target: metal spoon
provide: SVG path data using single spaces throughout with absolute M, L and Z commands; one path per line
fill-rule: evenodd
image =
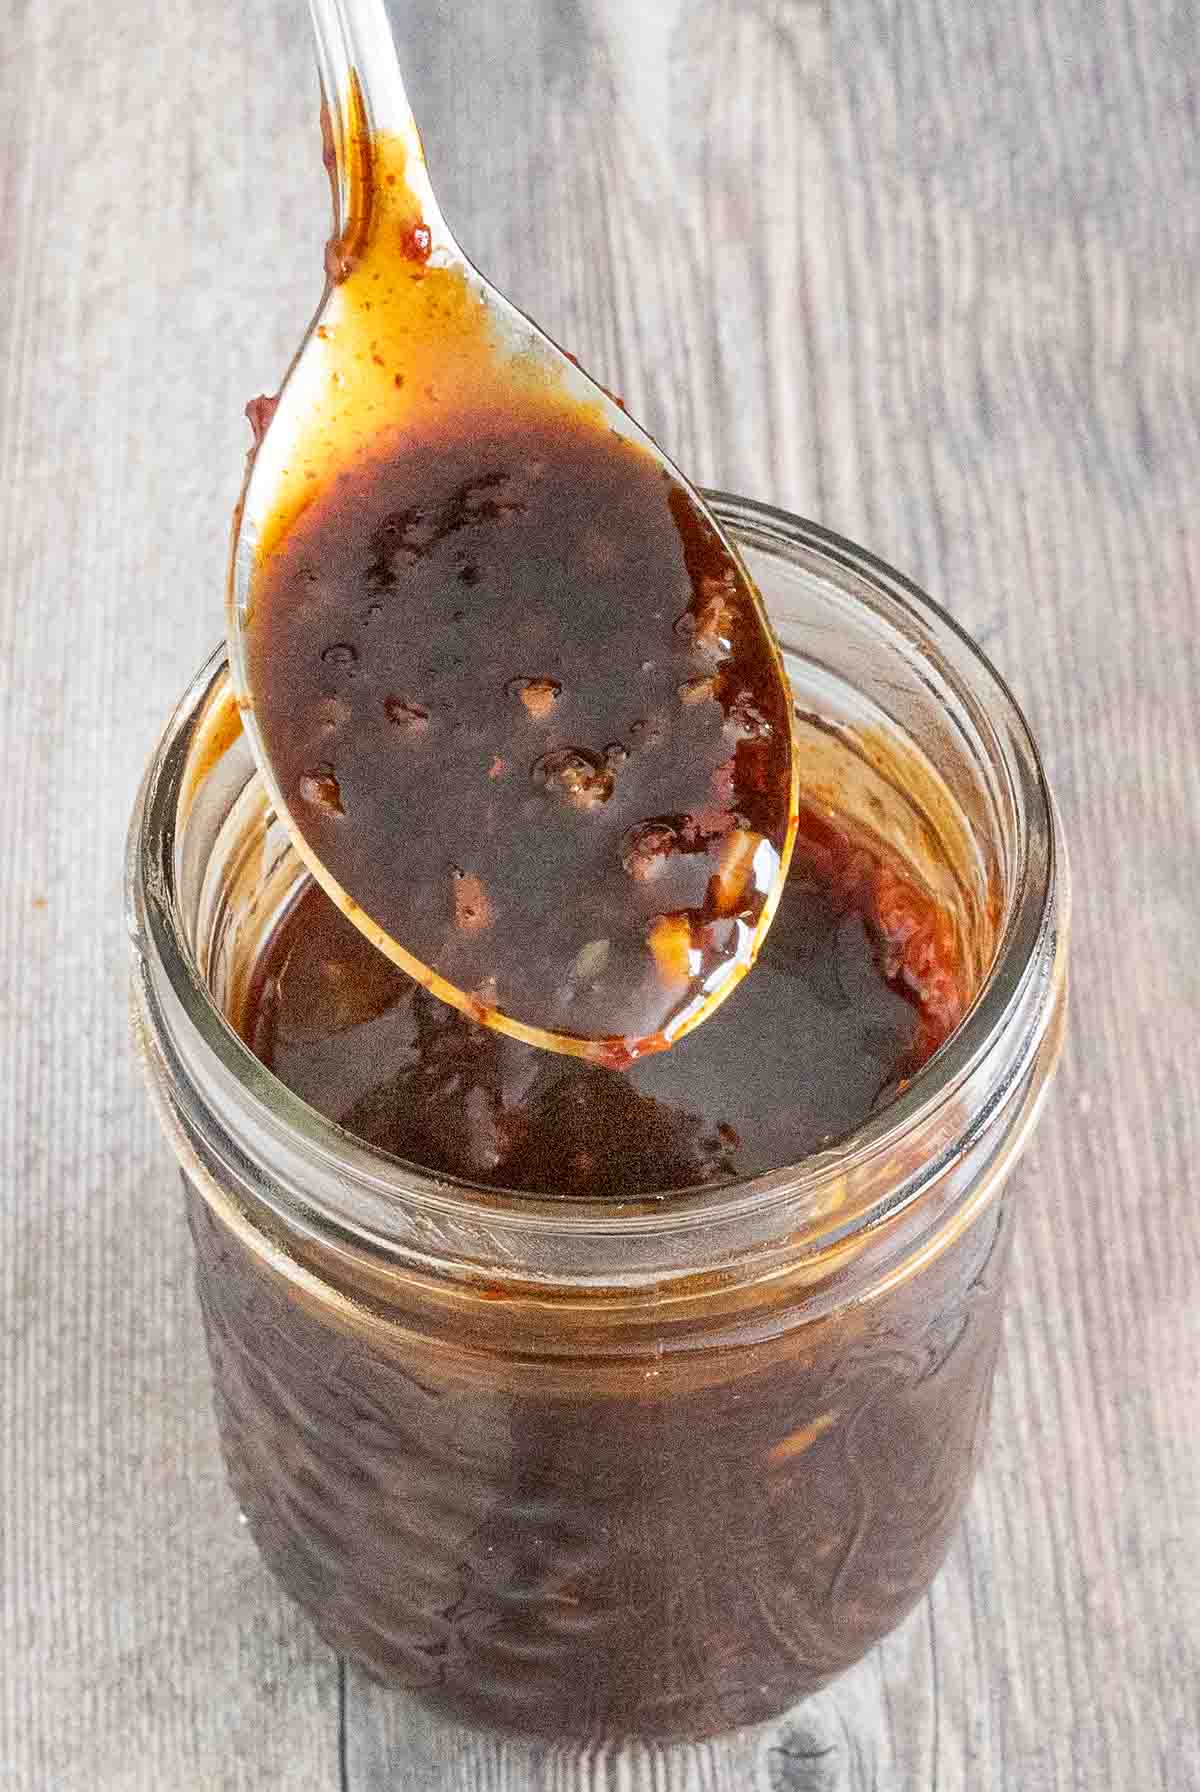
M 456 244 L 433 194 L 382 0 L 312 0 L 335 214 L 323 301 L 275 400 L 249 407 L 257 438 L 235 522 L 227 605 L 231 669 L 246 729 L 269 793 L 310 871 L 371 942 L 445 1001 L 526 1042 L 615 1065 L 671 1045 L 712 1012 L 750 967 L 778 903 L 796 827 L 796 771 L 786 677 L 757 592 L 702 499 L 621 406 L 481 276 Z M 417 629 L 443 645 L 418 652 L 411 568 L 454 552 L 467 540 L 511 578 L 495 629 L 525 656 L 504 681 L 508 712 L 497 695 L 499 642 L 486 636 L 451 579 Z M 603 566 L 605 552 L 637 554 L 642 526 L 671 577 L 645 592 Z M 538 584 L 536 514 L 557 528 L 571 510 L 572 562 Z M 581 618 L 598 591 L 609 591 L 620 628 Z M 443 642 L 449 624 L 474 633 L 469 653 L 451 654 Z M 375 557 L 361 575 L 345 569 L 366 541 Z M 473 751 L 495 787 L 466 781 Z M 443 458 L 458 482 L 429 495 Z M 518 516 L 527 535 L 496 535 Z M 611 656 L 633 656 L 627 680 Z M 565 694 L 556 667 L 576 670 Z M 593 471 L 563 486 L 575 463 Z

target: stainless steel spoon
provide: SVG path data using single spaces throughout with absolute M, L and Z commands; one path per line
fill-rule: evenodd
M 749 968 L 775 912 L 795 832 L 796 772 L 783 661 L 748 575 L 698 494 L 622 407 L 472 267 L 448 229 L 431 186 L 382 0 L 310 0 L 319 56 L 335 214 L 323 300 L 274 404 L 258 403 L 255 446 L 235 524 L 227 607 L 231 670 L 246 729 L 269 793 L 310 871 L 371 942 L 445 1001 L 526 1042 L 615 1064 L 672 1044 L 712 1012 Z M 325 493 L 369 467 L 402 460 L 425 435 L 528 408 L 551 419 L 539 469 L 554 457 L 555 431 L 576 420 L 599 454 L 605 441 L 622 446 L 632 487 L 653 472 L 664 510 L 679 521 L 678 568 L 692 582 L 682 614 L 660 592 L 637 593 L 638 612 L 623 638 L 644 649 L 643 670 L 658 681 L 661 725 L 615 715 L 603 738 L 582 745 L 560 731 L 529 738 L 534 785 L 579 810 L 597 809 L 615 788 L 611 768 L 634 752 L 618 725 L 688 739 L 693 756 L 656 783 L 627 774 L 619 789 L 670 789 L 669 809 L 628 814 L 618 800 L 547 858 L 547 822 L 528 796 L 528 879 L 514 872 L 511 854 L 526 850 L 507 819 L 499 925 L 490 896 L 485 824 L 457 839 L 448 759 L 431 752 L 418 781 L 397 786 L 394 888 L 365 878 L 345 772 L 312 747 L 312 767 L 282 769 L 308 716 L 271 720 L 271 674 L 280 652 L 261 640 L 273 569 L 304 540 Z M 362 689 L 349 684 L 359 649 L 340 641 L 322 655 L 332 666 L 321 724 L 334 744 Z M 532 599 L 552 662 L 556 637 L 580 626 L 569 577 Z M 438 799 L 444 800 L 445 866 L 426 827 L 420 852 L 405 856 L 405 842 Z M 513 679 L 535 725 L 553 677 Z M 400 722 L 423 726 L 432 719 L 425 703 L 402 693 L 388 701 Z M 756 662 L 771 690 L 756 708 L 739 681 Z M 437 891 L 449 868 L 459 882 L 440 922 Z M 721 741 L 727 757 L 703 787 Z M 460 680 L 458 715 L 471 711 Z

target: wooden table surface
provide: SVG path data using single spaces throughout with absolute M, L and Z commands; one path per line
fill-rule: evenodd
M 222 1480 L 178 1185 L 126 1045 L 122 835 L 141 767 L 174 697 L 220 634 L 225 533 L 247 438 L 243 401 L 274 386 L 318 295 L 326 206 L 303 0 L 7 0 L 0 60 L 0 535 L 2 1148 L 0 1786 L 31 1792 L 610 1792 L 908 1791 L 1200 1788 L 1200 1059 L 1197 592 L 1200 581 L 1200 175 L 1196 149 L 1198 13 L 1186 0 L 397 0 L 398 36 L 447 215 L 483 268 L 606 380 L 694 475 L 818 517 L 915 576 L 984 642 L 1017 691 L 1041 740 L 1072 848 L 1075 889 L 1072 1040 L 1025 1168 L 1022 1220 L 990 1451 L 948 1563 L 920 1610 L 857 1669 L 770 1729 L 679 1751 L 529 1749 L 444 1729 L 340 1667 L 261 1569 Z

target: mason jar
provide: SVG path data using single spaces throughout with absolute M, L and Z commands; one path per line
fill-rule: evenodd
M 793 686 L 805 800 L 898 854 L 953 915 L 973 1000 L 955 1033 L 889 1104 L 832 1147 L 749 1181 L 614 1204 L 515 1194 L 435 1175 L 365 1145 L 303 1103 L 254 1058 L 233 1027 L 263 947 L 304 890 L 308 877 L 268 805 L 243 734 L 221 651 L 200 672 L 168 724 L 139 793 L 127 852 L 134 1030 L 153 1095 L 182 1169 L 224 1453 L 235 1497 L 268 1564 L 335 1650 L 460 1721 L 538 1735 L 699 1737 L 771 1717 L 858 1659 L 922 1597 L 952 1539 L 983 1445 L 1014 1217 L 1012 1171 L 1039 1110 L 1060 1045 L 1065 1006 L 1066 862 L 1054 806 L 1027 726 L 997 673 L 943 611 L 872 557 L 809 523 L 740 499 L 712 495 L 771 611 Z

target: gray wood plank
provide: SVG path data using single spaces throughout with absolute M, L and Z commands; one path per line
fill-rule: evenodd
M 395 0 L 406 61 L 447 215 L 484 268 L 629 402 L 698 476 L 815 514 L 914 573 L 986 642 L 1035 721 L 1064 813 L 1076 871 L 1073 1037 L 1057 1091 L 1024 1171 L 1025 1209 L 989 1459 L 948 1565 L 920 1611 L 860 1667 L 777 1726 L 693 1750 L 537 1750 L 449 1731 L 351 1674 L 345 1693 L 345 1783 L 352 1792 L 599 1792 L 1200 1788 L 1200 1240 L 1192 1191 L 1200 1139 L 1197 671 L 1200 200 L 1194 175 L 1195 12 L 1165 0 L 832 0 L 454 0 Z M 0 259 L 7 302 L 0 334 L 0 717 L 8 773 L 0 866 L 0 1386 L 0 1785 L 33 1792 L 259 1788 L 335 1792 L 340 1775 L 337 1666 L 258 1569 L 222 1483 L 173 1171 L 126 1054 L 119 865 L 124 822 L 142 761 L 175 695 L 219 633 L 225 531 L 246 436 L 240 405 L 275 382 L 316 298 L 325 215 L 306 24 L 299 0 L 179 0 L 172 8 L 10 0 L 0 61 Z
M 239 1525 L 220 1468 L 177 1180 L 132 1063 L 126 1020 L 127 951 L 121 912 L 122 837 L 142 763 L 181 684 L 220 635 L 223 538 L 245 440 L 240 404 L 277 367 L 317 285 L 296 219 L 322 187 L 307 155 L 276 167 L 273 146 L 312 107 L 308 46 L 282 6 L 89 7 L 22 3 L 5 8 L 0 87 L 4 320 L 0 372 L 0 693 L 6 786 L 0 865 L 0 1164 L 0 1302 L 2 1605 L 0 1621 L 0 1785 L 31 1792 L 163 1792 L 167 1789 L 328 1792 L 337 1773 L 337 1665 L 272 1587 Z M 261 249 L 249 236 L 253 207 L 266 190 L 273 219 Z M 244 73 L 254 65 L 265 85 L 250 96 Z

